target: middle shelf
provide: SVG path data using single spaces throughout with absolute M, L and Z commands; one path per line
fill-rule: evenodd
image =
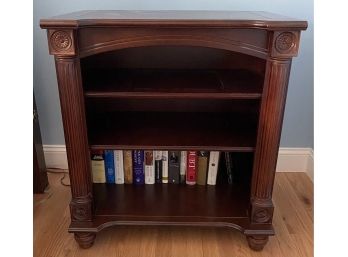
M 230 151 L 250 152 L 254 151 L 256 140 L 256 133 L 257 119 L 251 115 L 237 115 L 230 113 L 200 112 L 134 112 L 125 111 L 121 112 L 111 112 L 95 113 L 91 112 L 87 117 L 88 133 L 89 144 L 91 149 L 150 149 L 166 150 L 170 149 L 175 150 L 207 150 Z
M 188 98 L 233 99 L 260 99 L 262 94 L 263 77 L 251 71 L 240 69 L 177 69 L 92 69 L 84 72 L 83 80 L 85 97 L 92 98 L 161 98 L 165 96 L 173 98 Z

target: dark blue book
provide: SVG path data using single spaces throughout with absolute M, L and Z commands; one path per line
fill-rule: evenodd
M 143 184 L 145 183 L 144 164 L 144 151 L 142 150 L 133 150 L 133 180 L 134 184 Z
M 105 150 L 104 153 L 105 172 L 106 178 L 106 183 L 115 183 L 115 174 L 114 157 L 114 151 L 112 150 Z

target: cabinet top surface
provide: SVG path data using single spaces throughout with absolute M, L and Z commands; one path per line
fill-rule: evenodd
M 91 27 L 126 26 L 191 26 L 214 27 L 222 27 L 278 29 L 290 29 L 303 30 L 307 28 L 307 22 L 267 12 L 259 11 L 249 12 L 251 11 L 161 11 L 142 11 L 108 10 L 96 10 L 92 11 L 81 11 L 53 17 L 41 20 L 39 25 L 43 28 L 51 28 L 64 27 L 68 28 Z

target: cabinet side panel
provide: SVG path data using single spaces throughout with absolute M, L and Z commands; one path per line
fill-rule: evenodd
M 80 63 L 78 58 L 60 58 L 56 57 L 56 66 L 62 115 L 63 119 L 64 130 L 68 160 L 72 194 L 73 198 L 76 197 L 85 196 L 91 193 L 91 183 L 90 160 L 89 154 L 87 134 L 84 105 L 83 92 L 81 81 L 80 68 Z
M 270 58 L 267 62 L 266 73 L 259 120 L 257 140 L 254 162 L 251 195 L 251 203 L 252 207 L 251 214 L 251 218 L 253 222 L 262 223 L 271 223 L 273 212 L 273 206 L 271 198 L 278 153 L 283 117 L 284 109 L 286 98 L 288 82 L 291 64 L 291 59 L 276 59 Z

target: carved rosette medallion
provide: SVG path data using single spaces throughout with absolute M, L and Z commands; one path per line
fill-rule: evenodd
M 55 31 L 51 36 L 51 40 L 50 38 L 52 48 L 57 51 L 66 51 L 70 48 L 72 44 L 72 40 L 69 34 L 70 33 L 68 33 L 64 31 Z
M 271 217 L 271 216 L 267 209 L 263 209 L 259 208 L 261 209 L 256 209 L 253 216 L 253 220 L 258 223 L 266 223 L 270 221 Z
M 274 208 L 271 199 L 262 199 L 256 198 L 252 200 L 251 215 L 251 221 L 254 223 L 271 223 L 273 215 L 273 210 Z
M 285 53 L 291 51 L 292 49 L 295 45 L 296 39 L 294 34 L 290 32 L 283 32 L 277 36 L 275 43 L 275 47 L 279 53 Z
M 87 215 L 89 207 L 85 205 L 77 206 L 79 205 L 75 206 L 77 205 L 73 206 L 72 211 L 72 216 L 74 220 L 86 220 Z
M 91 208 L 92 204 L 91 197 L 92 196 L 88 195 L 84 197 L 73 198 L 70 204 L 70 208 L 72 220 L 79 221 L 86 221 L 91 220 Z

